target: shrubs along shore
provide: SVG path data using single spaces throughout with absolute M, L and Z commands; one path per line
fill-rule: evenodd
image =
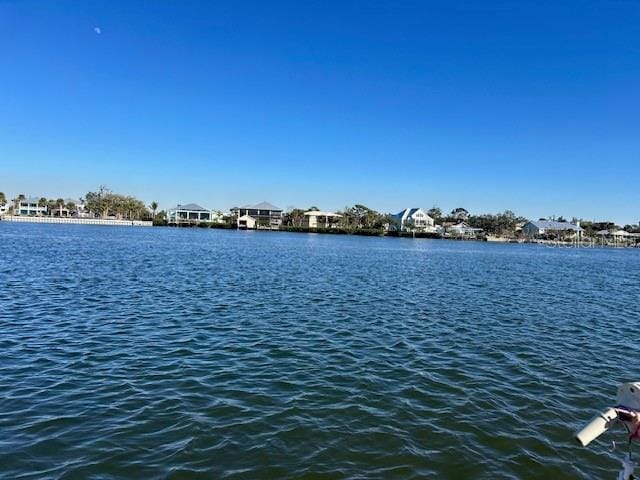
M 275 231 L 297 233 L 311 233 L 341 235 L 376 236 L 400 237 L 413 238 L 442 238 L 441 234 L 426 232 L 412 232 L 386 231 L 382 229 L 358 228 L 359 229 L 333 228 L 310 228 L 294 226 L 281 226 L 277 229 L 259 229 L 259 231 Z M 230 230 L 237 230 L 237 225 L 230 223 L 203 222 L 186 227 L 188 228 L 208 228 Z M 153 226 L 168 226 L 167 220 L 159 219 L 153 222 Z

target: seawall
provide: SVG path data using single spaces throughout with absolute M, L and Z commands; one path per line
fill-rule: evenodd
M 102 219 L 90 218 L 83 218 L 73 217 L 69 218 L 51 217 L 19 216 L 6 215 L 1 217 L 0 220 L 12 222 L 35 223 L 71 224 L 92 225 L 117 226 L 131 226 L 152 227 L 152 221 L 132 220 Z

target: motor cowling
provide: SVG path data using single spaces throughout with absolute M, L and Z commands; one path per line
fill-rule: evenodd
M 640 439 L 640 382 L 623 383 L 618 387 L 617 398 L 617 406 L 608 408 L 594 417 L 586 426 L 576 433 L 575 437 L 582 446 L 586 446 L 602 434 L 619 422 L 624 423 L 627 427 L 631 439 Z

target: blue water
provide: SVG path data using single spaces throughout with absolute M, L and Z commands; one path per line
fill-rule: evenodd
M 640 250 L 570 249 L 433 240 L 161 228 L 155 229 L 0 223 L 0 478 L 154 478 L 303 479 L 424 478 L 477 479 L 614 478 L 622 452 L 608 453 L 609 441 L 625 439 L 620 430 L 584 449 L 571 436 L 596 410 L 613 402 L 618 382 L 640 379 L 639 345 Z

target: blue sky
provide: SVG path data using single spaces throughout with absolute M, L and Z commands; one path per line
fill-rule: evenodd
M 0 189 L 10 196 L 22 193 L 52 197 L 79 196 L 101 184 L 167 208 L 176 203 L 196 202 L 214 209 L 267 200 L 278 205 L 338 209 L 358 202 L 388 213 L 410 206 L 452 208 L 462 206 L 475 213 L 511 210 L 534 219 L 551 214 L 637 223 L 640 219 L 640 2 L 493 1 L 337 2 L 320 1 L 234 2 L 156 1 L 22 1 L 0 3 Z

